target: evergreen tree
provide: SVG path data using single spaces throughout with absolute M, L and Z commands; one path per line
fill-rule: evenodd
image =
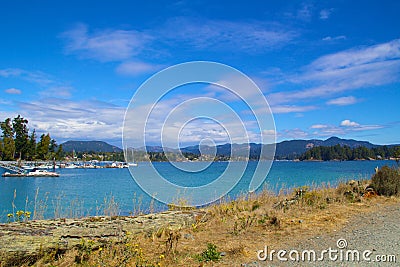
M 4 158 L 3 157 L 3 152 L 4 148 L 3 141 L 4 140 L 0 139 L 0 159 Z
M 36 157 L 36 133 L 35 129 L 34 129 L 31 134 L 28 142 L 27 157 L 27 159 L 32 160 L 34 160 Z
M 41 135 L 39 143 L 37 145 L 37 154 L 38 158 L 45 160 L 50 159 L 49 150 L 51 139 L 49 133 L 47 135 L 43 134 Z
M 15 151 L 14 132 L 10 118 L 7 118 L 5 121 L 0 123 L 0 125 L 2 132 L 2 139 L 3 137 L 2 146 L 2 160 L 14 160 Z
M 58 145 L 57 146 L 56 140 L 52 139 L 51 139 L 50 143 L 49 150 L 50 153 L 54 153 L 55 152 Z
M 56 160 L 61 160 L 63 155 L 63 147 L 61 143 L 58 147 L 57 151 L 55 156 Z
M 14 139 L 15 145 L 15 150 L 19 159 L 25 159 L 26 153 L 27 155 L 29 137 L 28 134 L 28 127 L 27 129 L 28 120 L 24 119 L 19 115 L 14 119 L 12 124 L 15 135 L 15 141 Z

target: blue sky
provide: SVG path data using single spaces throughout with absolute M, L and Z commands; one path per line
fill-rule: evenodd
M 217 1 L 159 1 L 155 3 L 116 1 L 81 2 L 75 1 L 3 1 L 0 10 L 0 93 L 0 119 L 20 114 L 30 120 L 29 125 L 39 133 L 48 132 L 60 142 L 67 140 L 104 140 L 120 146 L 123 121 L 125 110 L 138 87 L 156 72 L 175 64 L 197 60 L 215 61 L 237 68 L 255 81 L 270 104 L 275 119 L 277 140 L 324 138 L 332 136 L 365 140 L 379 144 L 400 143 L 399 97 L 400 93 L 400 1 Z M 241 111 L 240 106 L 210 87 L 200 89 L 190 88 L 181 92 L 188 100 L 191 96 L 212 95 Z M 205 121 L 200 121 L 186 129 L 189 137 L 196 128 L 197 141 L 207 137 L 213 138 L 212 130 Z M 171 95 L 163 104 L 163 110 L 172 109 L 177 103 Z

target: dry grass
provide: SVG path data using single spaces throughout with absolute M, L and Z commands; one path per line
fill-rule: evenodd
M 134 235 L 127 233 L 125 238 L 116 243 L 103 245 L 105 247 L 92 247 L 90 240 L 83 240 L 81 246 L 58 257 L 54 255 L 48 255 L 36 263 L 36 266 L 239 266 L 243 263 L 254 261 L 256 257 L 256 251 L 262 248 L 267 241 L 270 246 L 285 244 L 306 238 L 321 233 L 325 233 L 340 229 L 356 214 L 363 212 L 373 212 L 380 204 L 387 204 L 400 203 L 399 198 L 376 197 L 370 198 L 362 197 L 363 189 L 366 185 L 366 181 L 354 184 L 341 184 L 335 188 L 328 186 L 313 189 L 305 188 L 294 190 L 290 193 L 277 195 L 264 191 L 259 194 L 242 197 L 234 201 L 224 200 L 217 204 L 205 208 L 206 214 L 189 227 L 181 229 L 160 228 L 152 233 Z M 209 243 L 216 245 L 218 252 L 223 252 L 222 257 L 219 261 L 208 261 L 204 258 L 205 252 Z

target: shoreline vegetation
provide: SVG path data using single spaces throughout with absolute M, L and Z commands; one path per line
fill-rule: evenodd
M 384 167 L 377 170 L 370 180 L 351 181 L 343 182 L 334 187 L 327 185 L 316 188 L 302 187 L 276 194 L 264 190 L 258 194 L 251 194 L 240 197 L 236 200 L 224 199 L 207 207 L 198 209 L 186 206 L 184 199 L 169 205 L 170 210 L 160 213 L 135 216 L 118 216 L 110 213 L 106 216 L 85 217 L 76 219 L 31 220 L 25 216 L 27 211 L 13 211 L 21 213 L 17 221 L 0 225 L 0 259 L 3 266 L 195 266 L 238 266 L 257 260 L 256 252 L 266 244 L 277 247 L 320 233 L 332 232 L 343 228 L 347 223 L 351 224 L 352 216 L 362 213 L 371 213 L 385 206 L 400 204 L 400 167 Z

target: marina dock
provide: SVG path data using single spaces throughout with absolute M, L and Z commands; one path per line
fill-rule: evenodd
M 33 169 L 29 171 L 21 167 L 18 167 L 15 162 L 0 162 L 0 167 L 8 171 L 4 173 L 3 172 L 2 177 L 59 177 L 59 174 L 54 172 L 49 172 L 45 170 L 40 170 L 36 168 L 33 168 Z
M 0 162 L 0 167 L 1 167 L 9 171 L 13 172 L 17 174 L 21 174 L 25 173 L 25 169 L 19 167 L 15 165 L 10 163 L 11 162 Z
M 57 177 L 61 176 L 57 173 L 43 173 L 39 175 L 31 175 L 28 173 L 9 173 L 7 172 L 2 174 L 2 177 Z

